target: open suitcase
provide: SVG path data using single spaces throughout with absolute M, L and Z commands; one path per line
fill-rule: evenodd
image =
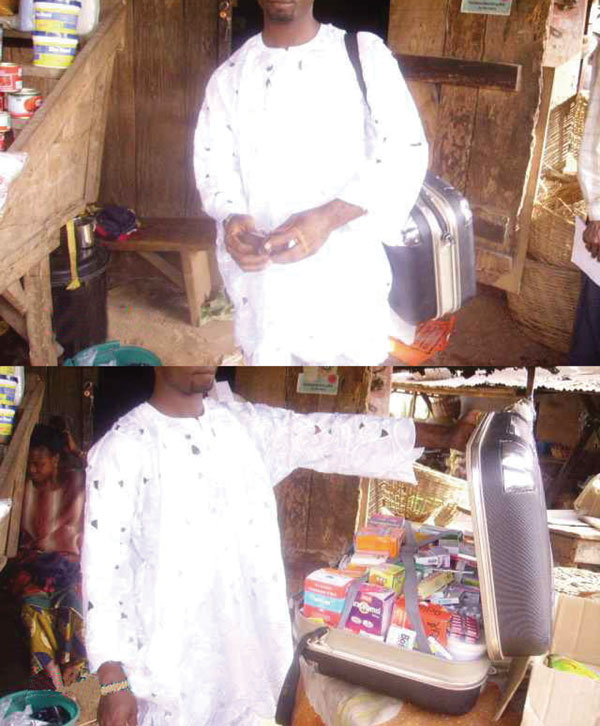
M 472 214 L 465 198 L 449 184 L 429 171 L 417 202 L 413 208 L 401 238 L 396 245 L 384 245 L 393 273 L 392 287 L 389 297 L 390 306 L 404 321 L 415 324 L 456 312 L 468 300 L 476 294 L 476 271 Z
M 343 630 L 319 627 L 302 615 L 299 603 L 295 606 L 294 629 L 298 644 L 296 658 L 283 687 L 276 721 L 284 726 L 289 723 L 298 674 L 298 660 L 300 655 L 317 666 L 319 672 L 400 699 L 412 702 L 429 710 L 456 715 L 465 713 L 473 708 L 490 672 L 491 664 L 511 657 L 537 655 L 547 652 L 551 639 L 553 605 L 552 562 L 544 495 L 533 433 L 533 410 L 530 402 L 523 402 L 506 412 L 488 414 L 481 422 L 468 444 L 467 457 L 474 536 L 479 575 L 487 655 L 472 661 L 447 661 L 427 653 L 402 649 Z

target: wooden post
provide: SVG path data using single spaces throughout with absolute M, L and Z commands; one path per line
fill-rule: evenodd
M 12 504 L 7 539 L 0 542 L 0 553 L 5 554 L 9 557 L 14 557 L 17 553 L 20 528 L 22 502 L 26 477 L 27 458 L 31 433 L 34 426 L 38 419 L 44 394 L 44 382 L 36 376 L 32 376 L 27 383 L 27 389 L 20 412 L 20 419 L 12 438 L 5 458 L 0 467 L 0 498 L 7 498 L 12 500 Z
M 90 131 L 87 160 L 87 168 L 85 192 L 85 199 L 91 201 L 97 201 L 100 188 L 102 161 L 108 114 L 108 109 L 115 57 L 113 54 L 95 85 L 93 104 L 97 111 L 93 119 L 92 127 Z
M 11 328 L 26 341 L 28 339 L 25 317 L 20 313 L 6 300 L 0 296 L 0 315 Z
M 203 304 L 210 294 L 211 290 L 210 265 L 207 251 L 182 251 L 181 255 L 185 285 L 192 326 L 197 327 L 200 325 L 200 310 Z
M 42 261 L 33 266 L 25 277 L 25 290 L 27 301 L 26 322 L 30 348 L 30 361 L 32 365 L 49 366 L 57 366 L 57 361 L 52 324 L 52 305 L 49 258 L 45 257 Z

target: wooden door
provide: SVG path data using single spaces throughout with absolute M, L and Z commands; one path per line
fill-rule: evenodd
M 492 88 L 483 78 L 480 87 L 421 82 L 412 83 L 411 87 L 423 118 L 431 148 L 431 167 L 466 195 L 474 209 L 477 246 L 478 280 L 513 292 L 518 292 L 526 252 L 529 223 L 538 175 L 550 100 L 548 89 L 543 93 L 543 77 L 551 85 L 553 76 L 543 73 L 543 62 L 552 4 L 551 0 L 513 0 L 511 13 L 509 17 L 461 13 L 461 0 L 391 0 L 389 44 L 396 53 L 521 65 L 520 89 L 512 92 Z

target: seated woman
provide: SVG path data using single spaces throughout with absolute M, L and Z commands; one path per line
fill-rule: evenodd
M 22 618 L 29 632 L 33 683 L 59 689 L 84 676 L 87 671 L 83 632 L 80 563 L 85 475 L 82 457 L 73 453 L 73 442 L 68 433 L 49 426 L 37 425 L 31 436 L 28 467 L 29 479 L 26 486 L 22 514 L 20 551 L 10 567 L 10 586 L 13 594 L 19 599 Z

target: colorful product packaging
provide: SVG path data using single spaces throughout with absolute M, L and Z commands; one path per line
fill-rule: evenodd
M 435 593 L 443 589 L 452 582 L 454 581 L 454 574 L 450 571 L 438 571 L 424 577 L 418 584 L 418 590 L 419 598 L 424 600 L 429 598 Z
M 449 635 L 455 638 L 471 644 L 477 643 L 480 639 L 481 631 L 479 623 L 476 618 L 456 613 L 452 615 L 449 628 Z
M 419 607 L 421 619 L 426 636 L 434 638 L 439 644 L 446 646 L 449 627 L 453 614 L 441 606 L 433 604 L 420 602 Z M 390 630 L 394 627 L 404 631 L 413 631 L 413 627 L 406 610 L 405 598 L 402 596 L 395 601 Z
M 306 577 L 304 589 L 304 602 L 303 613 L 305 617 L 321 621 L 332 627 L 337 627 L 341 619 L 346 600 L 360 585 L 360 574 L 341 571 L 330 568 L 323 568 L 312 573 Z
M 389 627 L 396 598 L 396 594 L 393 590 L 375 585 L 367 584 L 362 584 L 355 595 L 345 624 L 345 628 L 355 633 L 383 640 Z
M 405 576 L 405 570 L 404 566 L 388 563 L 369 569 L 369 583 L 381 586 L 393 590 L 399 595 L 402 591 L 404 586 Z
M 478 588 L 465 585 L 457 582 L 453 582 L 443 591 L 435 593 L 431 596 L 431 601 L 443 605 L 452 605 L 460 607 L 477 608 L 481 608 L 481 594 Z
M 404 536 L 404 530 L 398 528 L 383 526 L 369 526 L 361 529 L 355 534 L 355 549 L 359 551 L 377 554 L 384 554 L 388 557 L 394 558 L 398 557 Z
M 368 526 L 378 526 L 380 525 L 403 529 L 405 524 L 405 517 L 389 515 L 379 513 L 369 518 Z
M 445 547 L 437 546 L 428 546 L 420 549 L 415 557 L 415 563 L 430 567 L 443 568 L 449 569 L 451 565 L 451 557 L 449 552 Z

